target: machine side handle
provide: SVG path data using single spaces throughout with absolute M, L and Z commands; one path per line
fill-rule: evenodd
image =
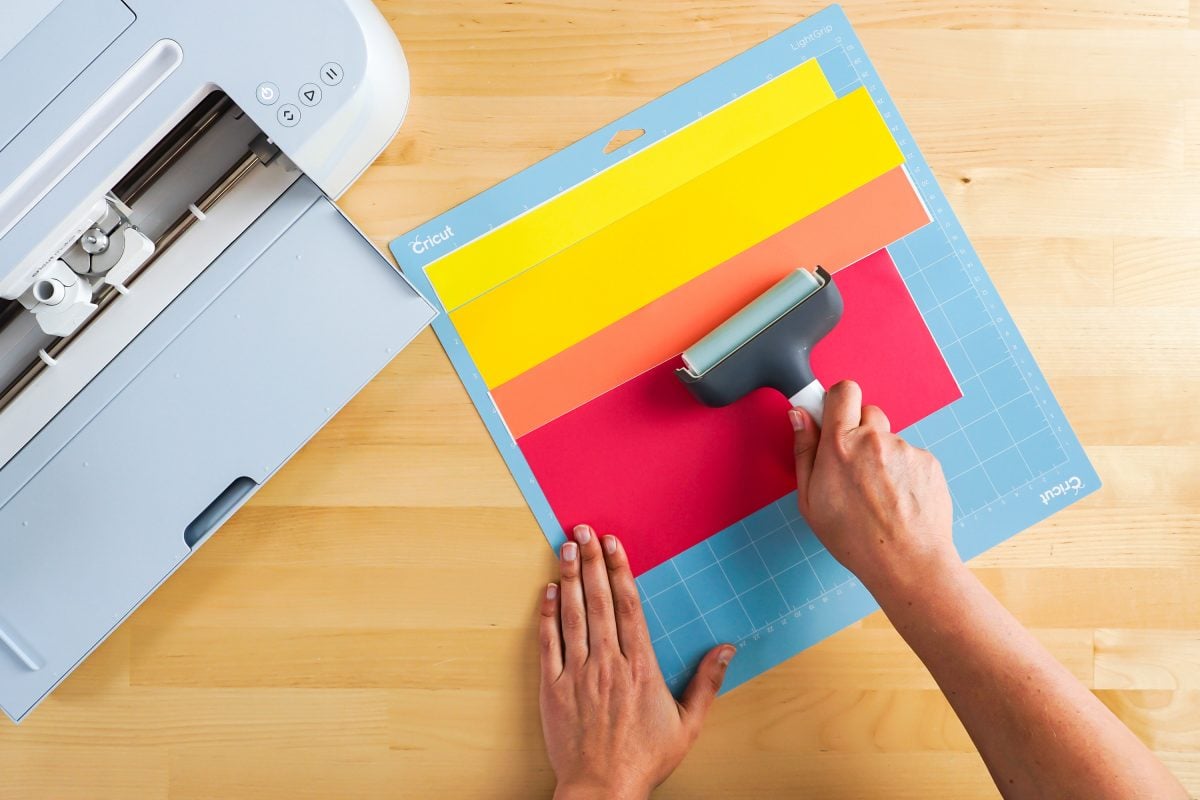
M 184 540 L 189 549 L 193 549 L 236 511 L 258 487 L 258 483 L 245 475 L 236 479 L 209 504 L 185 529 Z
M 30 671 L 38 671 L 45 665 L 38 656 L 4 620 L 0 618 L 0 643 L 15 655 L 20 662 Z

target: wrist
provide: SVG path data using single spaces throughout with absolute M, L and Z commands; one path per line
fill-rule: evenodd
M 888 561 L 871 574 L 859 576 L 864 585 L 885 611 L 894 606 L 921 606 L 943 595 L 947 587 L 969 572 L 952 545 Z
M 636 787 L 622 785 L 616 782 L 610 783 L 580 781 L 558 782 L 554 795 L 554 800 L 648 800 L 651 792 L 647 789 L 640 789 Z

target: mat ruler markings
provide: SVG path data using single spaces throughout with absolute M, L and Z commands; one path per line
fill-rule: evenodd
M 933 221 L 950 246 L 952 254 L 968 277 L 972 289 L 989 315 L 991 323 L 1006 345 L 1007 357 L 1012 359 L 1017 367 L 1027 393 L 1034 398 L 1046 421 L 1046 427 L 1019 440 L 1014 436 L 1003 416 L 999 417 L 1032 477 L 1024 486 L 1031 485 L 1068 462 L 1067 450 L 1060 436 L 1063 427 L 1052 425 L 1044 400 L 1030 382 L 1031 374 L 1021 348 L 1013 348 L 1011 341 L 1020 336 L 981 266 L 978 256 L 957 219 L 947 212 L 948 202 L 924 158 L 918 149 L 889 95 L 882 89 L 878 74 L 870 63 L 861 53 L 861 46 L 857 41 L 846 44 L 840 34 L 835 40 L 883 116 L 900 148 L 923 201 L 932 214 Z M 1051 432 L 1064 458 L 1059 463 L 1038 473 L 1031 467 L 1017 444 L 1027 441 L 1047 429 Z M 1004 404 L 996 404 L 986 384 L 980 381 L 980 385 L 996 413 Z M 1009 495 L 1016 496 L 1019 489 L 1003 492 L 996 489 L 997 503 Z M 970 350 L 964 346 L 964 352 L 975 368 Z M 969 334 L 958 337 L 954 344 L 960 344 Z M 996 363 L 982 371 L 1000 366 Z M 947 300 L 939 303 L 939 309 L 946 304 Z M 977 459 L 980 465 L 987 459 Z M 928 265 L 917 272 L 923 273 Z

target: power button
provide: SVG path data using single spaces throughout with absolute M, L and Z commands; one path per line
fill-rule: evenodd
M 268 82 L 263 82 L 258 87 L 256 91 L 257 98 L 260 103 L 267 106 L 272 106 L 279 100 L 279 89 L 274 83 Z

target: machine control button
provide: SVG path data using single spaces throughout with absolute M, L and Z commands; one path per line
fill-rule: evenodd
M 295 127 L 301 121 L 301 113 L 299 108 L 292 104 L 284 104 L 279 109 L 277 113 L 277 117 L 280 124 L 287 128 Z
M 329 86 L 336 86 L 340 84 L 344 77 L 344 71 L 341 65 L 335 62 L 327 62 L 321 69 L 321 78 L 322 82 Z
M 278 101 L 280 92 L 278 88 L 274 83 L 268 82 L 264 82 L 257 87 L 256 94 L 257 98 L 261 104 L 269 106 L 273 105 Z
M 313 107 L 317 105 L 321 102 L 323 95 L 321 88 L 317 85 L 313 83 L 306 83 L 300 89 L 298 94 L 301 103 L 306 106 Z

